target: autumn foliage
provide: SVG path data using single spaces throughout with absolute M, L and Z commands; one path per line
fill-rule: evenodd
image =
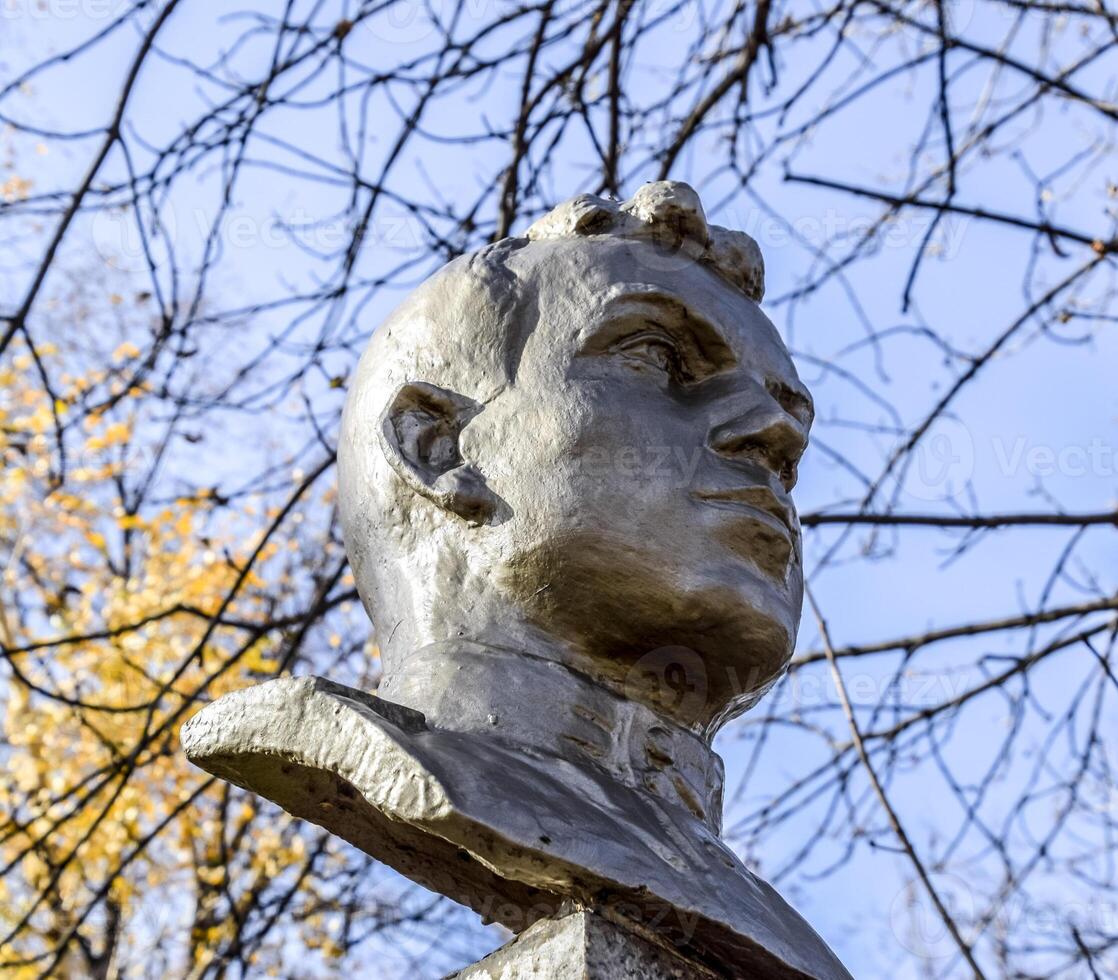
M 144 413 L 145 386 L 124 389 L 105 375 L 73 376 L 61 371 L 53 402 L 36 381 L 31 355 L 17 351 L 0 373 L 0 533 L 10 557 L 4 569 L 3 639 L 12 680 L 3 688 L 3 755 L 6 773 L 0 784 L 0 924 L 4 932 L 0 960 L 19 977 L 54 970 L 75 976 L 98 973 L 154 951 L 171 970 L 200 970 L 229 952 L 264 966 L 282 940 L 261 933 L 255 920 L 285 896 L 287 921 L 301 924 L 299 939 L 322 957 L 338 952 L 321 920 L 335 899 L 314 884 L 313 870 L 329 880 L 353 856 L 337 854 L 322 838 L 189 766 L 178 749 L 177 732 L 203 701 L 290 668 L 299 638 L 289 630 L 313 625 L 302 612 L 285 616 L 283 606 L 307 574 L 325 574 L 302 557 L 303 540 L 284 541 L 270 532 L 283 507 L 262 508 L 248 496 L 236 507 L 219 507 L 208 492 L 134 505 L 127 495 Z M 62 485 L 56 475 L 55 428 L 104 387 L 114 405 L 106 411 L 86 411 L 74 433 L 81 440 Z M 317 590 L 316 619 L 354 600 L 327 527 L 318 555 L 334 565 Z M 288 511 L 303 504 L 329 516 L 329 493 L 306 478 L 292 489 Z M 127 376 L 139 351 L 126 342 L 112 356 L 114 378 Z M 44 344 L 37 356 L 57 360 L 57 350 Z M 327 650 L 342 645 L 337 633 L 326 635 Z

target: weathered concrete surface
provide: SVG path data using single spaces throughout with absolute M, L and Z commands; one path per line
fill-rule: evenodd
M 717 974 L 630 930 L 589 912 L 579 911 L 561 917 L 540 920 L 514 940 L 476 963 L 449 976 L 445 980 L 716 980 Z

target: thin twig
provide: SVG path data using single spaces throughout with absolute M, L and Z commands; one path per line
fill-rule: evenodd
M 901 846 L 907 855 L 944 924 L 978 980 L 985 980 L 985 975 L 976 960 L 973 951 L 962 936 L 957 925 L 932 882 L 923 862 L 918 855 L 896 811 L 890 802 L 868 756 L 831 643 L 828 629 L 809 586 L 805 585 L 805 592 L 810 604 L 820 632 L 821 639 L 836 686 L 843 713 L 850 728 L 856 751 L 872 785 L 875 793 Z

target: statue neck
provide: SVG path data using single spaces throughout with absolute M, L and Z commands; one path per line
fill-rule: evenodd
M 430 644 L 403 657 L 398 671 L 384 677 L 377 695 L 423 713 L 429 726 L 451 731 L 487 733 L 532 755 L 600 769 L 622 784 L 683 809 L 705 823 L 716 834 L 720 833 L 723 779 L 722 761 L 703 739 L 639 703 L 621 697 L 559 663 L 518 650 L 460 640 Z

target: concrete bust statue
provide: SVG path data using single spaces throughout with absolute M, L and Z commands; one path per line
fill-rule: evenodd
M 376 331 L 350 384 L 339 446 L 339 491 L 347 552 L 379 642 L 384 675 L 375 698 L 316 678 L 283 679 L 218 700 L 184 729 L 183 742 L 193 761 L 337 833 L 407 875 L 517 930 L 572 903 L 657 931 L 696 960 L 732 976 L 846 977 L 840 962 L 778 894 L 743 866 L 720 840 L 722 764 L 709 745 L 718 728 L 761 696 L 785 669 L 794 644 L 803 591 L 799 526 L 790 495 L 812 418 L 812 403 L 777 332 L 758 305 L 763 293 L 762 255 L 748 236 L 708 224 L 696 193 L 684 183 L 649 183 L 623 205 L 584 195 L 559 206 L 526 231 L 455 260 L 418 288 Z

